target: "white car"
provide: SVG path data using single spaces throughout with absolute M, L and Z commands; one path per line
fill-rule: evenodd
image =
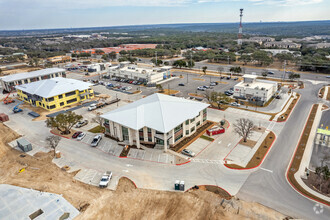
M 241 105 L 239 103 L 235 102 L 231 103 L 232 107 L 233 106 L 239 107 Z
M 181 153 L 188 156 L 193 157 L 195 156 L 195 153 L 192 151 L 188 149 L 183 149 Z
M 110 171 L 106 171 L 108 172 L 104 173 L 100 181 L 99 186 L 100 188 L 104 188 L 108 186 L 108 184 L 112 177 L 112 172 Z
M 83 132 L 79 134 L 77 138 L 78 141 L 80 141 L 87 135 Z
M 97 108 L 96 104 L 95 103 L 91 104 L 88 108 L 88 111 L 91 111 Z
M 200 86 L 196 88 L 198 89 L 196 90 L 204 91 L 207 89 L 201 86 Z
M 93 139 L 91 143 L 92 148 L 93 147 L 96 147 L 99 143 L 101 141 L 102 137 L 101 135 L 96 135 Z

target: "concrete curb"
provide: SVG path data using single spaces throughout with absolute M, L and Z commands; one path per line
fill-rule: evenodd
M 249 170 L 257 168 L 261 165 L 262 165 L 263 162 L 267 156 L 272 147 L 275 142 L 275 141 L 277 138 L 276 134 L 273 132 L 275 136 L 275 137 L 269 148 L 260 162 L 257 166 L 249 168 L 232 168 L 227 166 L 227 164 L 223 164 L 226 165 L 224 166 L 230 169 L 237 170 Z
M 311 107 L 303 129 L 301 132 L 299 140 L 297 144 L 294 152 L 290 160 L 289 166 L 287 167 L 285 175 L 286 180 L 293 189 L 298 193 L 308 199 L 312 201 L 317 201 L 315 202 L 321 203 L 325 205 L 329 206 L 329 205 L 316 199 L 310 197 L 304 194 L 297 189 L 291 182 L 288 177 L 290 167 L 292 166 L 293 160 L 296 153 L 304 131 L 307 125 L 308 120 L 312 111 L 313 105 Z M 299 186 L 303 187 L 305 190 L 305 187 L 301 185 Z M 294 174 L 294 178 L 296 179 L 296 177 Z M 295 173 L 298 173 L 299 169 L 298 171 Z M 298 183 L 300 182 L 296 180 Z M 315 196 L 317 196 L 316 194 Z M 314 122 L 313 123 L 314 125 Z M 305 152 L 304 153 L 305 155 Z
M 285 120 L 280 122 L 276 121 L 274 121 L 274 119 L 272 120 L 277 123 L 282 123 L 287 121 L 288 120 L 295 109 L 295 108 L 297 105 L 300 99 L 301 95 L 298 97 L 298 99 L 296 103 L 288 116 Z M 288 108 L 291 103 L 290 101 L 290 103 L 286 109 Z M 292 100 L 293 102 L 293 99 Z

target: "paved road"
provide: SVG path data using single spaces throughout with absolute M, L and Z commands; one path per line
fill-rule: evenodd
M 238 197 L 245 200 L 258 202 L 290 216 L 306 219 L 329 219 L 330 213 L 329 207 L 324 207 L 323 213 L 318 215 L 313 211 L 313 208 L 316 203 L 304 197 L 296 192 L 289 184 L 286 179 L 285 174 L 291 158 L 300 137 L 301 132 L 309 113 L 311 106 L 319 101 L 317 94 L 322 85 L 320 84 L 316 86 L 307 82 L 305 90 L 298 90 L 302 95 L 294 111 L 281 132 L 262 166 L 265 170 L 261 169 L 250 175 L 245 183 L 238 193 Z M 273 171 L 272 172 L 266 171 L 267 170 Z
M 207 70 L 213 70 L 217 71 L 218 67 L 223 67 L 225 72 L 229 72 L 230 67 L 234 66 L 232 65 L 223 65 L 213 64 L 202 62 L 197 62 L 196 61 L 194 69 L 199 69 L 201 70 L 203 66 L 207 66 Z M 330 82 L 330 79 L 327 79 L 325 74 L 309 73 L 301 73 L 300 75 L 302 80 L 313 80 L 326 81 Z M 274 75 L 269 75 L 269 77 L 283 78 L 282 77 L 284 72 L 277 69 L 275 69 L 264 67 L 268 70 L 274 72 Z M 257 73 L 257 75 L 261 75 L 261 74 L 263 70 L 262 68 L 255 68 L 245 67 L 245 73 L 250 74 L 253 72 Z M 287 73 L 286 75 L 286 79 L 288 77 Z

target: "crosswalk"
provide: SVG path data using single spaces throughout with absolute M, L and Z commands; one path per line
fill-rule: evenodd
M 197 163 L 212 164 L 224 164 L 224 161 L 222 160 L 217 160 L 201 159 L 197 159 L 193 158 L 192 160 L 191 158 L 191 162 Z

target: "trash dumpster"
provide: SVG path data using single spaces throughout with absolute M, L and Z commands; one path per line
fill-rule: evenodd
M 176 180 L 174 186 L 175 190 L 180 190 L 180 181 L 178 180 Z
M 180 184 L 180 190 L 183 191 L 185 190 L 185 185 L 184 181 L 181 181 Z
M 23 138 L 22 138 L 18 140 L 17 141 L 17 145 L 22 151 L 27 152 L 32 150 L 32 146 L 30 142 Z

